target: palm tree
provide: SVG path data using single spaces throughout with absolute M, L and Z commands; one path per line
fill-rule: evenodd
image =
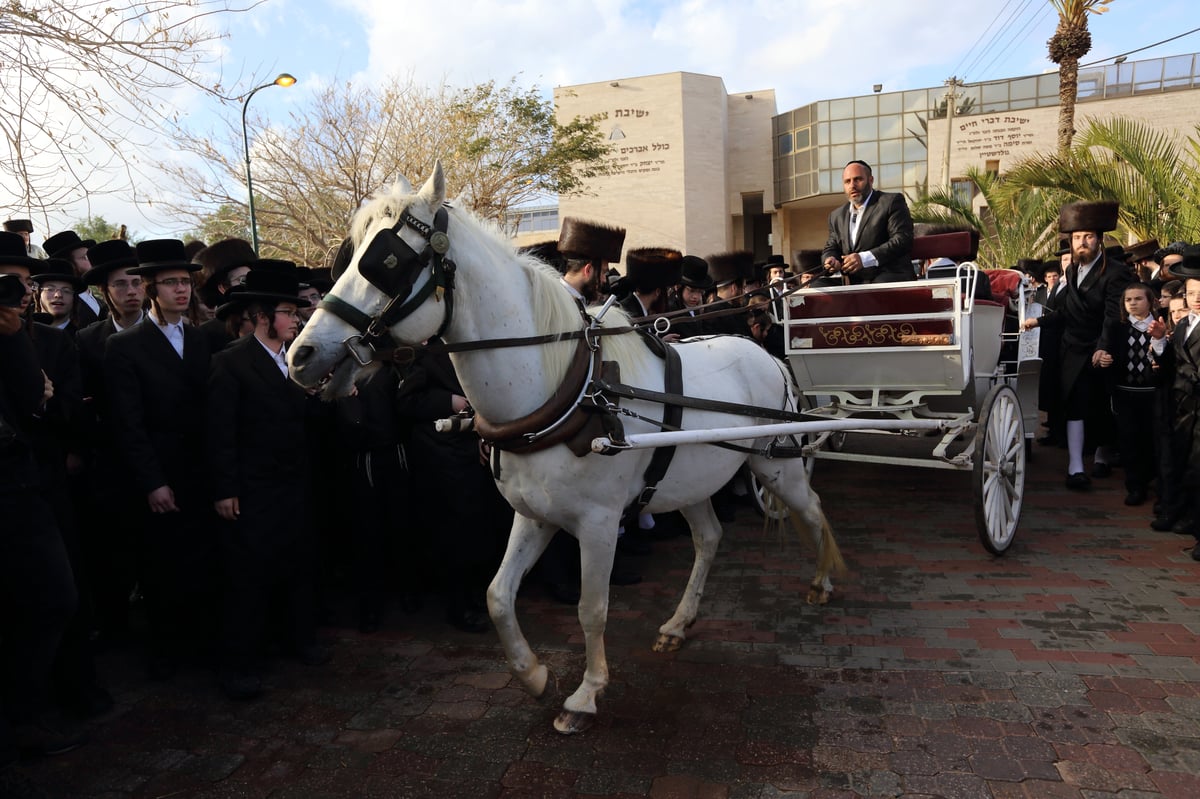
M 1060 106 L 1058 128 L 1058 146 L 1060 153 L 1065 153 L 1071 146 L 1074 135 L 1074 117 L 1078 80 L 1078 60 L 1090 51 L 1092 42 L 1087 23 L 1087 15 L 1105 13 L 1111 0 L 1048 0 L 1059 14 L 1059 22 L 1054 34 L 1047 42 L 1049 59 L 1059 65 L 1060 79 Z
M 954 228 L 976 230 L 980 235 L 980 247 L 977 262 L 985 268 L 999 268 L 1011 266 L 1021 258 L 1044 257 L 1055 249 L 1057 235 L 1054 227 L 1062 195 L 1054 189 L 1011 192 L 1004 191 L 1008 178 L 973 167 L 967 171 L 967 176 L 976 186 L 986 204 L 977 214 L 971 203 L 948 189 L 938 188 L 921 196 L 913 203 L 911 211 L 914 222 L 949 226 Z
M 1008 171 L 998 193 L 1000 201 L 1009 201 L 1027 191 L 1054 191 L 1063 202 L 1115 200 L 1120 204 L 1120 228 L 1140 241 L 1154 238 L 1161 242 L 1200 240 L 1200 125 L 1195 128 L 1196 135 L 1183 143 L 1170 133 L 1159 131 L 1140 121 L 1124 117 L 1089 119 L 1075 146 L 1064 153 L 1034 156 L 1017 163 Z

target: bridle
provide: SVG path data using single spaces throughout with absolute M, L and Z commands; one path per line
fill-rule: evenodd
M 455 263 L 445 256 L 451 244 L 447 232 L 449 218 L 448 206 L 444 204 L 436 213 L 432 226 L 416 218 L 405 208 L 396 224 L 377 233 L 358 261 L 359 273 L 389 298 L 382 310 L 372 316 L 332 293 L 327 294 L 319 306 L 348 324 L 358 332 L 342 341 L 350 355 L 363 367 L 375 361 L 389 359 L 397 344 L 390 332 L 390 328 L 414 312 L 432 294 L 437 301 L 445 300 L 443 319 L 436 334 L 439 338 L 449 326 L 453 313 Z M 418 254 L 399 236 L 405 227 L 412 228 L 426 240 L 426 247 Z M 428 267 L 429 277 L 414 294 L 413 287 L 419 275 Z

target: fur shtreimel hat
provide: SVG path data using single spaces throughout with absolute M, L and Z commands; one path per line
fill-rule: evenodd
M 645 291 L 673 286 L 679 283 L 681 279 L 683 255 L 677 250 L 666 248 L 641 248 L 628 251 L 626 258 L 626 282 L 636 290 Z
M 1159 248 L 1159 244 L 1156 238 L 1151 240 L 1140 241 L 1130 246 L 1127 251 L 1128 260 L 1133 263 L 1144 260 L 1149 260 L 1153 258 L 1155 253 Z
M 754 262 L 753 253 L 744 250 L 712 255 L 707 258 L 709 269 L 709 276 L 717 287 L 739 281 L 746 274 L 753 270 Z
M 615 263 L 619 263 L 626 234 L 625 228 L 611 227 L 567 216 L 563 221 L 558 243 L 558 249 L 564 256 Z
M 1102 233 L 1113 230 L 1117 227 L 1119 204 L 1114 201 L 1101 201 L 1097 202 L 1079 202 L 1065 205 L 1060 209 L 1059 228 L 1062 233 L 1070 233 L 1078 231 L 1093 231 Z
M 16 233 L 24 232 L 32 234 L 34 230 L 32 221 L 28 219 L 10 219 L 3 223 L 4 231 Z
M 1031 276 L 1040 277 L 1043 263 L 1042 259 L 1030 258 L 1022 258 L 1017 261 L 1015 268 L 1019 271 L 1023 272 Z

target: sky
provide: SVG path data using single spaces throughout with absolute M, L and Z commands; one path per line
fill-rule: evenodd
M 253 112 L 264 120 L 285 115 L 325 86 L 348 82 L 373 83 L 395 74 L 425 84 L 471 85 L 491 79 L 539 87 L 550 100 L 553 87 L 678 71 L 720 76 L 730 93 L 775 89 L 779 113 L 813 101 L 869 93 L 876 83 L 885 91 L 938 86 L 953 75 L 966 83 L 1046 72 L 1055 66 L 1046 57 L 1046 41 L 1053 33 L 1058 17 L 1047 0 L 1002 0 L 956 3 L 939 0 L 606 0 L 449 0 L 442 2 L 355 0 L 266 0 L 249 11 L 217 19 L 223 37 L 214 49 L 207 76 L 235 96 L 286 71 L 299 79 L 294 87 L 266 89 L 253 97 Z M 1200 27 L 1200 5 L 1193 0 L 1114 0 L 1106 13 L 1088 18 L 1094 46 L 1082 63 L 1110 59 Z M 153 207 L 106 196 L 80 199 L 68 212 L 37 223 L 40 236 L 61 230 L 93 213 L 126 225 L 141 238 L 181 235 L 182 226 Z M 174 100 L 187 127 L 211 130 L 221 115 L 234 119 L 241 107 L 182 93 Z M 1131 61 L 1200 51 L 1200 32 L 1128 56 Z M 0 188 L 0 212 L 11 215 L 10 197 Z M 157 186 L 148 175 L 142 190 L 152 200 Z

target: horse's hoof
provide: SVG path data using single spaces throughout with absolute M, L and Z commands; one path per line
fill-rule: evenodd
M 654 652 L 662 653 L 666 653 L 678 651 L 684 642 L 684 637 L 660 633 L 657 638 L 652 648 Z
M 556 718 L 553 726 L 558 733 L 568 735 L 586 732 L 594 723 L 596 714 L 583 712 L 563 710 Z
M 815 586 L 810 588 L 806 598 L 807 605 L 824 605 L 828 603 L 830 598 L 831 592 L 819 587 Z

